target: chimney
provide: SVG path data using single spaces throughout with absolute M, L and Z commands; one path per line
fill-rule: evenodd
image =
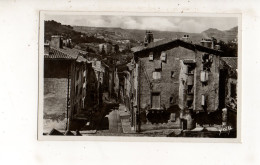
M 63 37 L 59 35 L 54 35 L 56 36 L 51 36 L 50 46 L 56 48 L 63 48 Z
M 144 43 L 146 47 L 149 43 L 154 42 L 154 40 L 153 33 L 150 31 L 146 31 L 146 36 L 145 34 Z
M 202 46 L 207 47 L 213 49 L 214 49 L 214 41 L 212 39 L 208 39 L 202 38 L 202 40 L 200 42 Z
M 190 40 L 189 35 L 185 34 L 184 35 L 182 38 L 183 41 L 188 42 Z
M 215 49 L 218 50 L 220 50 L 220 45 L 215 45 Z

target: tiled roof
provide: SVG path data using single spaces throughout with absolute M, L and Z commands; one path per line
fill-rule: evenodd
M 221 57 L 221 60 L 225 62 L 230 68 L 237 69 L 237 57 Z
M 44 58 L 57 59 L 68 59 L 77 60 L 77 62 L 84 62 L 88 61 L 83 57 L 79 55 L 87 54 L 85 53 L 87 52 L 80 50 L 72 48 L 74 49 L 71 49 L 66 47 L 62 48 L 56 48 L 52 47 L 51 46 L 49 55 L 44 55 Z
M 135 46 L 137 47 L 132 47 L 131 50 L 132 52 L 136 52 L 141 50 L 144 49 L 144 46 Z

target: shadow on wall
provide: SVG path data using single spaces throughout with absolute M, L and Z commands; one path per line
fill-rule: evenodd
M 222 112 L 220 110 L 216 110 L 218 111 L 212 112 L 209 114 L 206 112 L 202 112 L 197 114 L 193 114 L 192 117 L 194 118 L 194 122 L 201 125 L 206 124 L 212 125 L 215 124 L 219 125 L 222 124 Z
M 147 122 L 147 120 L 153 124 L 157 124 L 168 123 L 171 118 L 171 114 L 174 114 L 175 118 L 179 118 L 180 116 L 180 108 L 176 105 L 174 105 L 165 110 L 148 110 L 148 113 L 141 113 L 140 116 L 141 122 Z

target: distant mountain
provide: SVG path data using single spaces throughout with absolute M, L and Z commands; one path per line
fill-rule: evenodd
M 181 32 L 161 31 L 152 31 L 155 39 L 170 39 L 181 38 L 184 34 L 188 34 L 193 42 L 194 43 L 198 43 L 200 42 L 202 38 L 209 38 L 214 37 L 218 40 L 221 40 L 225 42 L 232 40 L 237 37 L 237 27 L 235 27 L 231 29 L 226 31 L 222 31 L 217 29 L 211 28 L 202 32 L 203 33 L 193 33 Z M 77 26 L 73 26 L 73 30 L 84 33 L 91 36 L 92 35 L 102 35 L 114 40 L 121 39 L 128 39 L 130 40 L 142 42 L 144 40 L 145 32 L 147 30 L 128 29 L 104 27 L 97 27 Z
M 237 39 L 238 29 L 237 25 L 236 27 L 230 29 L 225 31 L 221 31 L 217 29 L 211 28 L 207 30 L 206 30 L 201 33 L 204 38 L 209 38 L 213 37 L 217 39 L 217 40 L 221 40 L 225 42 L 231 41 L 232 40 Z

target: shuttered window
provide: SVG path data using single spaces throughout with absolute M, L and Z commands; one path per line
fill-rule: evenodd
M 207 82 L 208 80 L 208 72 L 206 71 L 201 71 L 200 78 L 202 83 L 203 82 Z
M 152 101 L 151 99 L 152 105 L 152 109 L 160 109 L 160 93 L 152 93 Z
M 161 79 L 161 72 L 159 71 L 154 71 L 153 74 L 153 79 Z
M 154 53 L 150 52 L 149 57 L 149 61 L 153 61 L 153 54 Z

